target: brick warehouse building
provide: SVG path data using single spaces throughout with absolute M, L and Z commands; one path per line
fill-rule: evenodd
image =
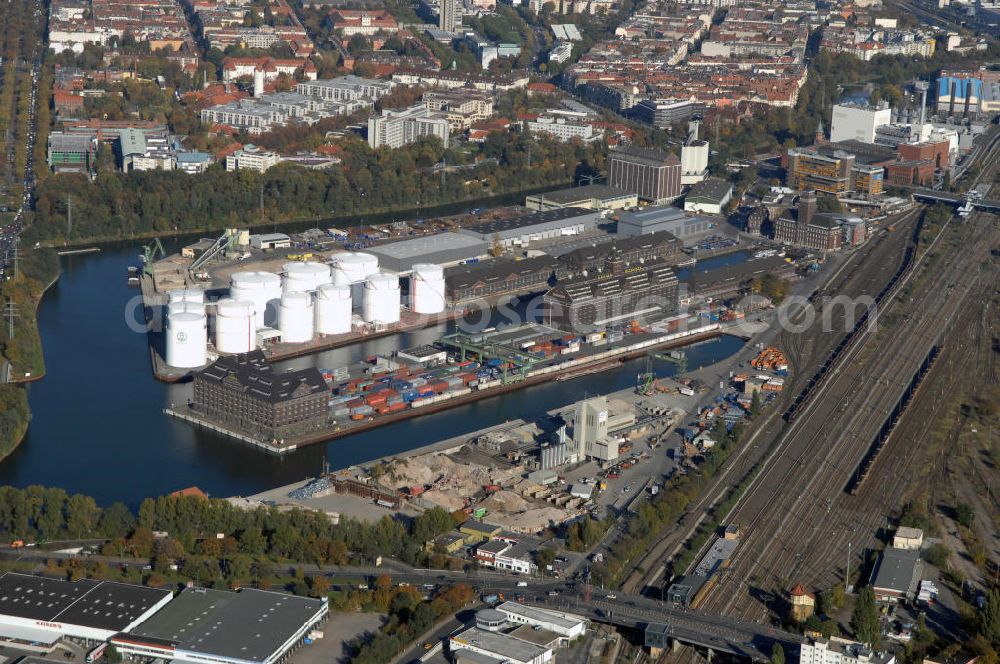
M 260 350 L 249 353 L 220 358 L 213 364 L 194 375 L 194 392 L 193 409 L 225 424 L 249 433 L 279 440 L 285 437 L 313 429 L 326 422 L 328 395 L 326 383 L 317 369 L 311 368 L 277 374 Z
M 678 280 L 669 262 L 663 259 L 629 265 L 619 258 L 613 257 L 607 260 L 604 271 L 596 274 L 583 275 L 560 282 L 544 296 L 543 305 L 545 323 L 561 329 L 576 331 L 625 324 L 633 320 L 654 320 L 676 312 L 678 301 Z
M 843 245 L 844 231 L 834 215 L 816 213 L 817 204 L 815 191 L 806 190 L 800 196 L 796 210 L 787 212 L 774 222 L 775 240 L 784 244 L 797 245 L 821 251 L 836 251 Z
M 639 198 L 656 203 L 668 202 L 681 196 L 681 163 L 677 156 L 657 149 L 627 146 L 612 151 L 608 156 L 608 185 L 630 192 L 638 194 Z

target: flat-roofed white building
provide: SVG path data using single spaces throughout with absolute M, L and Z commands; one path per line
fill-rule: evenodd
M 120 632 L 136 628 L 171 601 L 172 593 L 168 590 L 105 581 L 83 580 L 74 582 L 16 573 L 8 573 L 0 577 L 0 640 L 18 641 L 28 643 L 51 644 L 63 637 L 71 637 L 90 641 L 103 642 Z
M 800 650 L 799 664 L 893 664 L 895 660 L 894 656 L 889 653 L 879 654 L 864 644 L 837 637 L 832 637 L 828 639 L 808 639 L 801 645 Z
M 508 601 L 495 608 L 506 615 L 509 623 L 536 626 L 555 633 L 559 635 L 562 643 L 566 643 L 584 634 L 587 627 L 587 620 L 581 616 L 527 605 Z
M 492 658 L 508 664 L 545 664 L 553 659 L 553 649 L 534 644 L 502 633 L 488 631 L 473 627 L 451 637 L 449 641 L 449 650 L 457 660 L 461 657 L 461 650 Z

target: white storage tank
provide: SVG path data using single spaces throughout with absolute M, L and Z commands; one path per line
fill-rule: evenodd
M 216 305 L 215 330 L 215 347 L 219 352 L 232 353 L 245 353 L 256 349 L 256 313 L 254 304 L 249 301 L 224 299 L 218 301 Z
M 331 260 L 332 268 L 332 281 L 337 285 L 352 285 L 352 301 L 356 304 L 361 302 L 363 294 L 363 286 L 367 277 L 378 272 L 378 258 L 371 254 L 356 252 L 346 252 L 332 256 Z
M 231 278 L 231 286 L 229 290 L 230 299 L 253 302 L 255 312 L 255 323 L 260 327 L 272 327 L 276 324 L 278 315 L 278 308 L 282 293 L 282 287 L 281 278 L 275 274 L 259 271 L 235 272 Z
M 205 313 L 205 305 L 202 303 L 185 301 L 184 300 L 169 302 L 166 306 L 166 312 L 167 318 L 174 313 L 177 313 L 187 311 L 198 313 Z
M 313 304 L 312 295 L 302 292 L 290 292 L 283 295 L 280 302 L 280 310 L 278 323 L 282 341 L 286 343 L 302 343 L 312 340 L 314 324 Z
M 363 319 L 367 322 L 376 322 L 385 324 L 398 322 L 400 318 L 400 289 L 398 276 L 394 273 L 378 272 L 368 277 L 364 284 Z
M 410 297 L 410 307 L 414 313 L 423 314 L 434 314 L 441 313 L 445 308 L 445 285 L 444 270 L 440 265 L 432 264 L 413 264 L 409 287 Z
M 205 299 L 205 291 L 198 289 L 176 289 L 168 292 L 168 303 L 183 302 L 204 303 Z
M 207 318 L 204 312 L 193 308 L 189 310 L 176 310 L 168 316 L 166 332 L 166 355 L 165 359 L 168 365 L 177 368 L 195 368 L 207 364 Z
M 317 289 L 315 297 L 315 333 L 331 335 L 351 332 L 352 316 L 352 306 L 351 289 L 348 285 L 324 284 Z
M 284 281 L 284 292 L 314 292 L 320 285 L 332 283 L 331 269 L 329 265 L 316 262 L 288 262 L 283 265 Z

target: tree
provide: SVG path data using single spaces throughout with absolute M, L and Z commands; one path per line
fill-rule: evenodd
M 551 547 L 543 547 L 536 552 L 535 557 L 536 563 L 540 569 L 544 569 L 553 563 L 556 556 L 556 551 Z
M 941 542 L 937 542 L 928 549 L 927 558 L 929 562 L 940 570 L 947 569 L 951 552 L 949 547 Z
M 109 644 L 105 650 L 105 657 L 110 664 L 120 664 L 124 658 L 113 644 Z
M 991 645 L 995 650 L 1000 649 L 1000 590 L 992 588 L 986 596 L 985 602 L 979 616 L 979 632 Z
M 755 390 L 752 395 L 751 401 L 749 409 L 750 418 L 755 419 L 760 412 L 761 407 L 760 396 L 759 391 Z
M 879 615 L 872 586 L 866 586 L 859 592 L 850 623 L 850 625 L 856 639 L 873 647 L 878 643 L 880 634 Z
M 843 212 L 843 206 L 838 199 L 832 196 L 822 196 L 817 199 L 817 211 L 823 213 L 836 213 Z
M 771 664 L 785 664 L 786 659 L 784 651 L 782 646 L 779 642 L 775 642 L 772 648 L 770 660 Z
M 973 528 L 975 513 L 972 507 L 965 503 L 959 503 L 956 507 L 956 519 L 959 524 L 967 528 Z

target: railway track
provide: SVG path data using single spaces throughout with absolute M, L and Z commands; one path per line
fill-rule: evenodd
M 822 394 L 824 403 L 813 407 L 788 428 L 788 445 L 731 512 L 729 521 L 742 524 L 746 531 L 726 573 L 707 594 L 704 608 L 752 619 L 766 615 L 768 609 L 747 591 L 785 588 L 788 583 L 802 581 L 820 587 L 833 580 L 831 573 L 845 557 L 848 540 L 860 550 L 870 542 L 884 518 L 886 499 L 892 499 L 872 481 L 854 498 L 841 491 L 871 438 L 929 350 L 951 326 L 969 294 L 981 284 L 981 272 L 962 287 L 949 288 L 949 284 L 959 282 L 973 260 L 957 260 L 959 251 L 953 248 L 948 254 L 955 257 L 928 287 L 907 305 L 920 314 L 901 351 L 895 338 L 883 337 L 865 365 L 855 361 L 866 343 L 858 343 L 834 372 Z M 998 239 L 995 224 L 981 216 L 970 223 L 972 236 L 964 247 L 979 247 L 972 259 Z M 872 471 L 881 474 L 880 458 Z
M 755 431 L 731 458 L 711 490 L 682 518 L 677 527 L 665 533 L 650 547 L 649 552 L 633 564 L 632 570 L 621 587 L 628 592 L 639 592 L 660 582 L 664 572 L 664 559 L 670 559 L 707 516 L 712 507 L 727 495 L 730 486 L 739 481 L 768 450 L 769 445 L 762 443 L 778 435 L 783 424 L 779 417 L 787 402 L 770 409 L 764 420 L 756 425 Z M 857 297 L 869 294 L 873 296 L 891 279 L 906 251 L 908 235 L 922 211 L 917 209 L 905 213 L 893 221 L 897 229 L 896 234 L 882 234 L 863 248 L 853 253 L 822 288 L 813 293 L 813 299 L 819 301 L 824 295 L 836 293 Z M 817 321 L 803 333 L 781 333 L 777 345 L 785 350 L 793 369 L 788 392 L 793 393 L 801 389 L 807 378 L 800 369 L 812 364 L 814 355 L 827 356 L 846 333 L 827 335 L 822 332 Z M 800 310 L 790 317 L 790 323 L 800 325 L 804 312 Z M 839 326 L 847 311 L 838 311 L 838 315 L 832 321 Z

